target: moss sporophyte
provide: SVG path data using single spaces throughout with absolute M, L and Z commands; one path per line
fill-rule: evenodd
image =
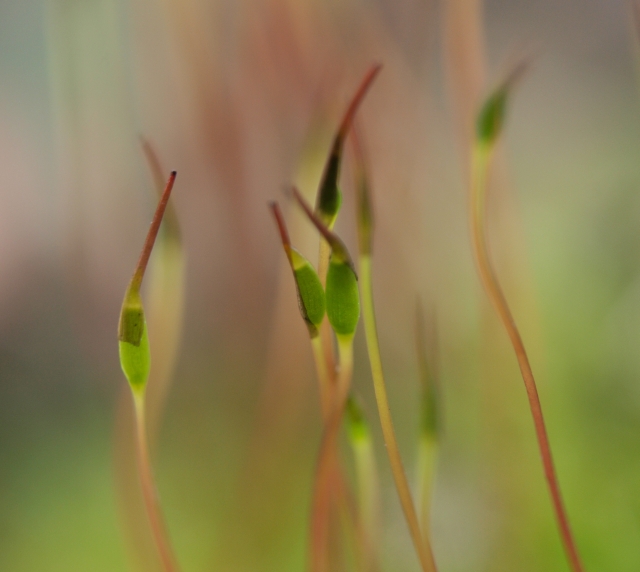
M 170 176 L 159 202 L 148 232 L 139 260 L 132 278 L 126 290 L 121 310 L 118 331 L 119 349 L 121 366 L 131 388 L 136 412 L 136 437 L 139 473 L 146 510 L 156 546 L 165 572 L 175 572 L 179 570 L 165 527 L 151 468 L 148 449 L 146 426 L 145 398 L 147 382 L 149 378 L 151 361 L 147 328 L 140 290 L 149 260 L 176 178 L 175 170 Z
M 508 97 L 513 85 L 527 67 L 526 61 L 515 67 L 511 74 L 487 97 L 478 115 L 476 126 L 476 138 L 473 146 L 470 191 L 470 220 L 472 244 L 479 276 L 489 299 L 494 307 L 512 343 L 524 383 L 532 415 L 545 475 L 565 551 L 573 572 L 583 572 L 583 568 L 564 505 L 554 464 L 535 379 L 524 344 L 490 259 L 486 241 L 485 224 L 486 196 L 489 172 L 497 141 L 502 133 Z

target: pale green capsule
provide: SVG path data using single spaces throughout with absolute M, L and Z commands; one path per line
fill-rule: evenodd
M 132 389 L 137 392 L 144 390 L 150 371 L 150 352 L 148 335 L 144 312 L 139 294 L 130 290 L 125 298 L 120 319 L 118 336 L 119 340 L 119 351 L 121 367 Z
M 303 318 L 307 324 L 317 328 L 321 325 L 325 314 L 325 294 L 322 285 L 316 272 L 308 260 L 292 247 L 290 253 L 298 297 L 299 308 Z
M 360 302 L 356 275 L 352 267 L 347 263 L 341 260 L 335 260 L 335 256 L 330 260 L 326 283 L 326 301 L 327 315 L 332 327 L 337 334 L 344 335 L 354 335 L 360 315 Z

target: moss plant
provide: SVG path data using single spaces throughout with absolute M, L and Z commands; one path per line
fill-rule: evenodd
M 327 568 L 327 547 L 329 528 L 329 509 L 331 501 L 331 470 L 337 451 L 337 442 L 342 422 L 345 405 L 350 391 L 353 369 L 353 340 L 360 314 L 360 309 L 357 279 L 352 259 L 346 247 L 339 237 L 328 228 L 304 200 L 297 189 L 293 189 L 293 195 L 309 219 L 317 228 L 331 248 L 331 254 L 326 281 L 326 304 L 327 316 L 336 336 L 339 359 L 339 367 L 336 379 L 336 386 L 331 397 L 330 415 L 325 424 L 318 458 L 312 505 L 312 516 L 310 546 L 311 568 L 312 572 L 324 572 Z
M 368 70 L 351 100 L 336 132 L 324 170 L 316 199 L 315 212 L 321 221 L 331 230 L 337 218 L 342 201 L 342 197 L 339 187 L 339 182 L 345 142 L 359 107 L 381 68 L 381 64 L 374 64 Z M 326 323 L 321 329 L 321 342 L 328 368 L 332 372 L 335 368 L 335 360 L 330 328 Z M 325 285 L 331 250 L 330 245 L 321 238 L 319 247 L 318 272 L 321 282 Z
M 155 212 L 143 249 L 134 273 L 125 293 L 120 316 L 118 331 L 119 349 L 121 366 L 131 388 L 136 412 L 138 461 L 141 484 L 145 505 L 155 541 L 165 572 L 175 572 L 179 570 L 166 531 L 157 495 L 149 458 L 146 425 L 145 397 L 151 362 L 147 326 L 140 291 L 145 272 L 176 177 L 176 173 L 172 172 Z
M 375 317 L 372 286 L 372 241 L 374 221 L 369 187 L 361 151 L 359 154 L 360 158 L 358 171 L 359 175 L 357 187 L 358 194 L 357 215 L 359 250 L 360 289 L 366 340 L 375 393 L 382 430 L 396 488 L 415 549 L 423 572 L 433 572 L 437 569 L 428 537 L 422 533 L 406 475 L 400 454 L 390 411 L 380 354 Z
M 583 568 L 564 505 L 552 457 L 551 450 L 536 384 L 524 344 L 490 260 L 485 235 L 485 204 L 488 174 L 496 144 L 502 131 L 507 100 L 510 90 L 525 68 L 525 64 L 520 64 L 487 98 L 478 115 L 476 126 L 476 138 L 474 143 L 472 161 L 472 175 L 470 191 L 470 217 L 472 244 L 478 272 L 484 288 L 502 323 L 506 330 L 514 349 L 523 379 L 532 415 L 545 474 L 564 547 L 572 570 L 576 572 L 582 572 Z

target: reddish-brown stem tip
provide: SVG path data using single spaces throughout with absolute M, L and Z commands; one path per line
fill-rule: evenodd
M 278 203 L 275 201 L 271 201 L 268 205 L 273 215 L 277 225 L 279 232 L 282 244 L 287 255 L 290 259 L 290 254 L 291 244 L 288 232 L 285 221 Z
M 371 66 L 361 83 L 343 117 L 336 139 L 334 147 L 342 144 L 348 132 L 350 126 L 356 113 L 358 108 L 367 92 L 381 69 L 382 65 L 378 63 Z
M 340 238 L 333 232 L 327 228 L 327 227 L 313 211 L 309 204 L 308 204 L 294 185 L 291 189 L 293 196 L 305 213 L 309 219 L 316 227 L 323 237 L 329 244 L 335 254 L 343 259 L 345 263 L 349 266 L 357 277 L 353 261 L 346 247 Z
M 172 171 L 166 185 L 157 207 L 148 232 L 141 254 L 129 287 L 133 291 L 139 291 L 146 269 L 162 220 L 177 175 L 177 171 Z

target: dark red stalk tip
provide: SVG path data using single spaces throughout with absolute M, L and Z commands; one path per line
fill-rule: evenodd
M 358 108 L 363 99 L 382 67 L 382 64 L 378 63 L 371 66 L 361 83 L 348 108 L 344 116 L 336 139 L 344 140 Z
M 283 246 L 287 252 L 291 247 L 290 239 L 286 225 L 281 210 L 277 201 L 271 201 L 267 204 L 272 212 L 278 228 Z
M 157 207 L 148 232 L 138 263 L 129 287 L 132 290 L 139 290 L 160 226 L 165 211 L 174 185 L 177 174 L 177 171 L 172 171 Z
M 326 226 L 314 212 L 294 185 L 291 189 L 292 194 L 307 216 L 316 227 L 323 237 L 329 244 L 334 254 L 343 259 L 344 263 L 348 265 L 353 272 L 357 280 L 358 278 L 353 261 L 346 247 L 340 238 Z

